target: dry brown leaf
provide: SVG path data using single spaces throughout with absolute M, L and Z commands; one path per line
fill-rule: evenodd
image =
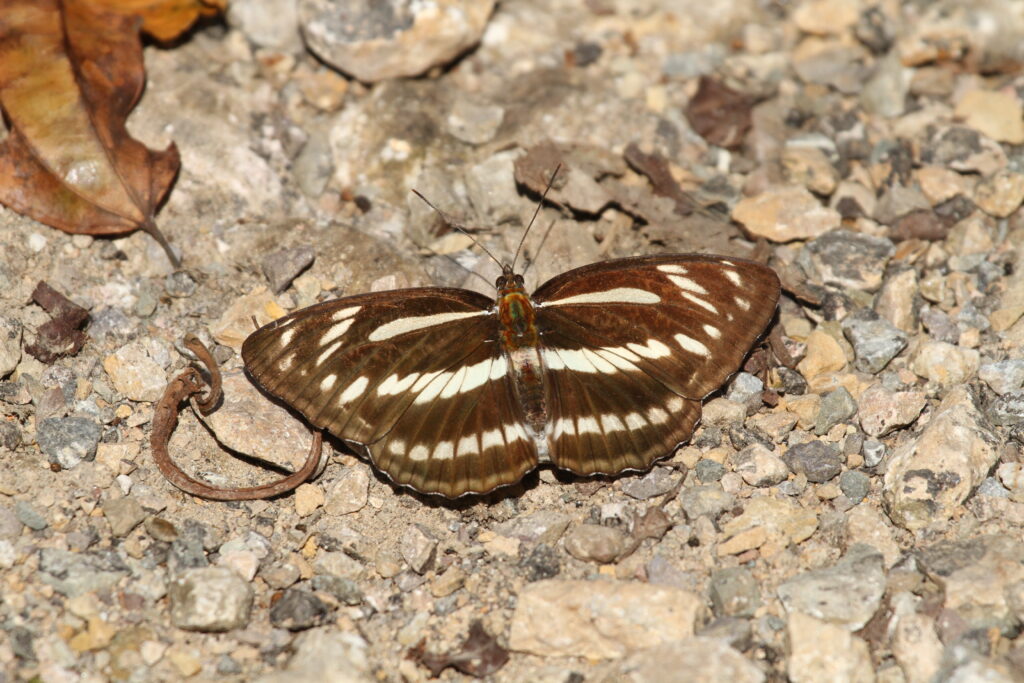
M 177 259 L 152 220 L 157 207 L 171 186 L 179 166 L 179 155 L 173 143 L 164 151 L 154 152 L 129 136 L 124 122 L 141 94 L 145 82 L 137 17 L 97 12 L 78 0 L 8 0 L 0 17 L 0 102 L 11 130 L 0 146 L 0 201 L 12 209 L 66 232 L 99 235 L 120 235 L 140 228 L 156 237 L 177 267 Z
M 173 40 L 189 29 L 198 18 L 212 16 L 222 12 L 226 9 L 229 0 L 80 0 L 102 11 L 114 12 L 124 15 L 133 15 L 143 18 L 142 31 L 162 42 Z

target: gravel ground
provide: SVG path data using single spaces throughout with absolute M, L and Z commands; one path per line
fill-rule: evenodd
M 177 142 L 183 169 L 158 223 L 181 252 L 185 269 L 175 273 L 157 244 L 142 233 L 115 240 L 66 235 L 0 208 L 0 615 L 3 681 L 371 681 L 484 676 L 497 681 L 1007 681 L 1024 679 L 1024 456 L 1024 213 L 1022 2 L 665 0 L 511 1 L 414 3 L 412 10 L 353 16 L 350 2 L 237 0 L 224 23 L 203 26 L 172 48 L 147 47 L 148 88 L 129 128 L 154 149 Z M 486 288 L 498 270 L 460 235 L 444 234 L 413 188 L 466 223 L 498 257 L 510 258 L 538 199 L 523 183 L 533 155 L 561 158 L 569 176 L 527 240 L 528 284 L 605 257 L 698 250 L 767 257 L 784 281 L 776 340 L 793 361 L 741 373 L 708 401 L 692 441 L 648 473 L 597 480 L 573 479 L 546 469 L 491 497 L 448 503 L 402 491 L 338 445 L 321 475 L 289 495 L 265 502 L 218 503 L 183 495 L 159 474 L 148 445 L 155 400 L 191 358 L 181 342 L 187 332 L 205 339 L 226 373 L 226 402 L 206 423 L 187 407 L 169 446 L 181 466 L 215 484 L 251 485 L 274 477 L 254 457 L 287 469 L 301 462 L 311 437 L 300 421 L 253 392 L 237 353 L 252 324 L 332 296 L 428 284 Z M 87 338 L 78 353 L 45 364 L 28 351 L 51 316 L 31 298 L 41 280 L 88 311 Z

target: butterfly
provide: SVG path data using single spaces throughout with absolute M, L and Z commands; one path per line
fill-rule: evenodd
M 765 265 L 736 258 L 680 254 L 635 257 L 595 263 L 557 275 L 528 295 L 521 275 L 507 263 L 497 281 L 495 298 L 457 288 L 415 288 L 348 296 L 295 311 L 258 329 L 245 340 L 241 352 L 247 370 L 257 384 L 301 413 L 313 426 L 326 430 L 365 455 L 395 483 L 421 492 L 453 498 L 513 484 L 542 463 L 582 475 L 644 471 L 688 441 L 700 417 L 702 400 L 730 378 L 773 317 L 781 291 L 777 274 Z

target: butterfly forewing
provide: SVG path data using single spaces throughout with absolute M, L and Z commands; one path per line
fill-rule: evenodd
M 452 497 L 512 483 L 537 464 L 533 442 L 504 438 L 510 424 L 518 424 L 505 376 L 506 366 L 497 339 L 492 300 L 472 291 L 428 288 L 355 296 L 311 306 L 281 318 L 253 333 L 245 341 L 241 354 L 252 377 L 266 390 L 298 410 L 314 425 L 366 449 L 374 463 L 399 484 Z M 504 449 L 493 448 L 494 429 L 502 434 Z M 488 448 L 470 447 L 485 435 Z
M 779 294 L 779 280 L 772 269 L 750 261 L 695 256 L 644 257 L 603 262 L 570 271 L 545 283 L 534 294 L 551 398 L 551 458 L 555 464 L 581 474 L 642 469 L 671 452 L 689 437 L 700 414 L 700 400 L 719 387 L 736 369 L 774 314 Z

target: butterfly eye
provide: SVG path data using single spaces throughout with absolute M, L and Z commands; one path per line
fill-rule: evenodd
M 520 287 L 524 286 L 524 279 L 522 275 L 517 274 L 516 276 L 515 274 L 515 284 L 519 287 Z

